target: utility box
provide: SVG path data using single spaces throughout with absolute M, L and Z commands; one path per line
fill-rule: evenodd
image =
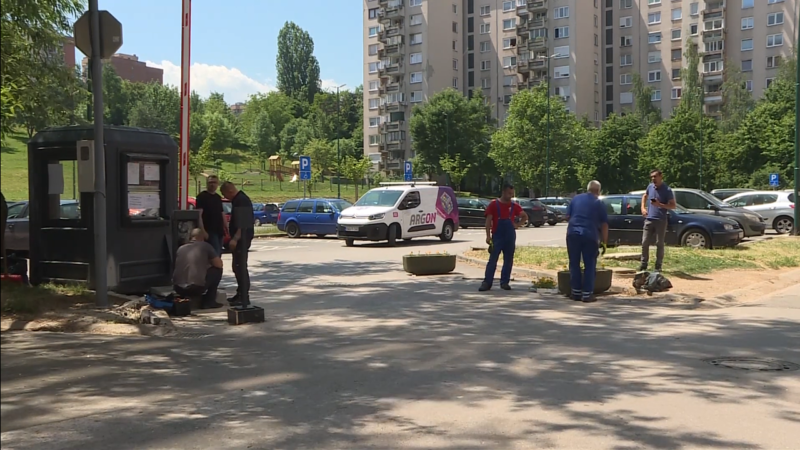
M 105 148 L 95 145 L 92 125 L 49 128 L 38 132 L 28 144 L 30 220 L 30 277 L 32 284 L 51 282 L 85 282 L 93 290 L 95 266 L 101 264 L 107 267 L 109 289 L 123 294 L 143 294 L 152 286 L 171 285 L 173 246 L 172 214 L 177 208 L 177 164 L 178 146 L 172 137 L 164 132 L 125 127 L 105 127 Z M 105 151 L 107 213 L 106 218 L 108 255 L 106 261 L 94 261 L 94 159 L 97 151 Z M 75 200 L 78 204 L 77 213 L 64 213 L 74 210 Z M 65 208 L 65 204 L 73 205 L 72 210 Z

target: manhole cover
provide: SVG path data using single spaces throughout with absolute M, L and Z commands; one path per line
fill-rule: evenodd
M 763 358 L 751 357 L 718 357 L 703 360 L 714 366 L 739 370 L 752 371 L 768 372 L 791 371 L 800 370 L 800 365 L 786 361 Z

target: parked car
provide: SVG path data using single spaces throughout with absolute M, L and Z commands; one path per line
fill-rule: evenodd
M 751 237 L 764 235 L 766 228 L 766 224 L 763 218 L 757 213 L 740 208 L 736 208 L 728 204 L 723 202 L 716 197 L 702 190 L 685 188 L 672 188 L 675 198 L 677 204 L 694 213 L 718 216 L 729 218 L 736 221 L 743 230 L 746 237 Z M 630 193 L 642 196 L 646 192 L 643 190 Z
M 724 200 L 730 197 L 741 193 L 754 191 L 753 189 L 741 188 L 724 188 L 722 189 L 715 189 L 710 192 L 711 194 L 721 200 Z
M 525 213 L 528 215 L 528 226 L 541 227 L 546 221 L 546 209 L 544 204 L 536 199 L 526 198 L 513 198 L 512 201 L 520 205 Z
M 5 242 L 7 251 L 15 253 L 19 256 L 26 256 L 30 249 L 29 200 L 10 203 L 8 206 L 8 214 L 6 223 Z M 76 200 L 61 200 L 60 205 L 60 218 L 67 220 L 78 220 L 81 218 L 80 203 Z
M 712 248 L 736 246 L 744 237 L 744 232 L 736 221 L 727 218 L 694 213 L 678 205 L 675 210 L 669 211 L 668 216 L 669 220 L 666 237 L 666 244 L 672 246 L 684 246 L 696 248 Z M 641 195 L 634 194 L 604 196 L 600 198 L 606 206 L 609 222 L 609 243 L 613 245 L 641 245 L 645 218 L 641 213 Z
M 562 214 L 566 214 L 567 208 L 571 202 L 571 199 L 566 197 L 541 197 L 537 199 L 545 205 L 554 209 L 558 211 Z
M 459 210 L 459 220 L 461 228 L 477 227 L 481 228 L 485 226 L 485 211 L 490 202 L 490 200 L 482 198 L 466 198 L 462 197 L 457 199 L 457 202 Z
M 255 221 L 254 226 L 260 226 L 266 224 L 276 224 L 278 216 L 281 210 L 282 204 L 274 203 L 254 203 L 253 205 Z
M 738 194 L 728 198 L 724 202 L 732 206 L 746 209 L 757 213 L 766 219 L 767 225 L 771 227 L 780 234 L 787 234 L 792 232 L 794 228 L 794 210 L 796 206 L 796 202 L 793 191 L 753 191 Z
M 546 220 L 548 225 L 554 226 L 557 224 L 566 220 L 566 215 L 562 213 L 554 207 L 546 206 L 547 215 Z
M 341 211 L 353 205 L 349 202 L 341 199 L 332 199 L 319 198 L 315 199 L 299 199 L 286 202 L 277 217 L 277 226 L 280 231 L 285 231 L 290 238 L 297 238 L 303 235 L 314 234 L 321 238 L 327 235 L 337 233 L 337 224 Z

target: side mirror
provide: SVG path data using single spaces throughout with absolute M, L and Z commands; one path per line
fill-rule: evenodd
M 717 212 L 721 209 L 718 206 L 710 204 L 708 204 L 707 209 L 712 209 L 710 210 L 717 211 Z

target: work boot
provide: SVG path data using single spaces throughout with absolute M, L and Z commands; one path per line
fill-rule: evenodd
M 647 265 L 643 265 L 645 264 L 641 265 L 640 266 L 638 270 L 637 273 L 638 274 L 642 273 L 647 272 Z
M 583 303 L 592 303 L 597 301 L 596 297 L 595 296 L 592 296 L 588 297 L 584 297 L 582 300 Z
M 223 305 L 215 301 L 211 303 L 206 303 L 201 305 L 201 309 L 215 309 L 223 307 Z
M 480 291 L 478 292 L 483 292 L 487 291 L 491 289 L 491 285 L 488 284 L 484 282 L 485 283 L 482 283 L 478 290 Z
M 508 283 L 503 283 L 505 284 L 501 284 L 501 289 L 504 290 L 508 291 L 512 289 Z
M 228 303 L 232 306 L 236 306 L 241 304 L 241 300 L 239 298 L 238 294 L 237 294 L 228 299 Z

